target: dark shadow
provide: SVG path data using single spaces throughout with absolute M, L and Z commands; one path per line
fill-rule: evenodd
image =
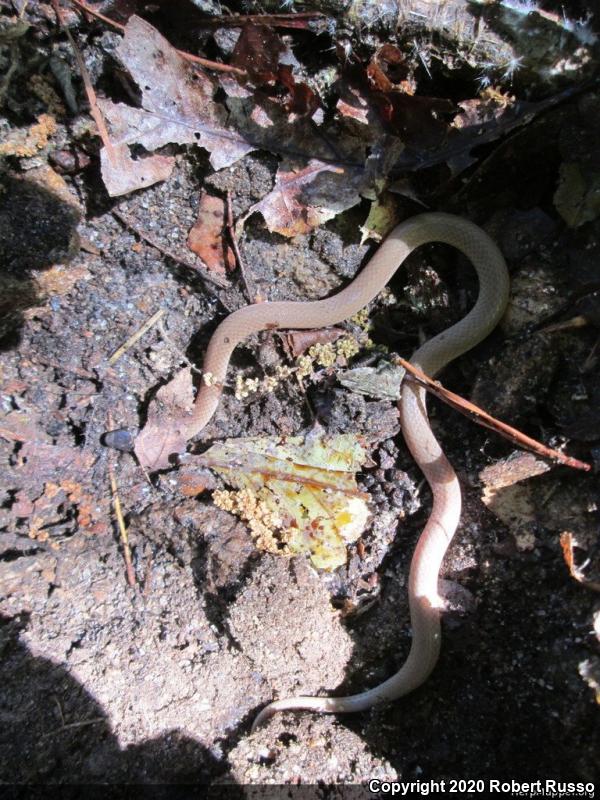
M 76 254 L 78 247 L 77 226 L 81 215 L 76 207 L 68 203 L 29 175 L 20 176 L 0 173 L 0 350 L 14 348 L 18 343 L 25 310 L 39 304 L 42 299 L 32 275 L 35 271 L 48 269 L 57 264 L 67 262 Z
M 195 740 L 174 730 L 156 739 L 122 749 L 112 731 L 103 708 L 63 667 L 41 657 L 33 657 L 19 637 L 28 624 L 28 615 L 12 618 L 0 617 L 0 717 L 0 782 L 10 785 L 81 784 L 149 784 L 206 785 L 216 778 L 227 785 L 227 796 L 238 797 L 235 787 L 230 784 L 226 759 L 220 760 Z
M 242 648 L 231 630 L 229 619 L 229 610 L 249 580 L 259 562 L 259 559 L 249 535 L 242 525 L 236 524 L 229 530 L 222 527 L 212 529 L 203 539 L 195 538 L 194 551 L 191 566 L 195 584 L 199 597 L 203 598 L 206 617 L 233 650 L 241 652 Z

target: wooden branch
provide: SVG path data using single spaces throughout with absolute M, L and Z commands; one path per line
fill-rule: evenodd
M 397 355 L 393 360 L 405 369 L 415 381 L 437 397 L 458 411 L 470 417 L 479 424 L 495 432 L 519 446 L 532 451 L 542 457 L 557 461 L 572 468 L 587 471 L 592 469 L 591 465 L 569 456 L 557 450 L 550 448 L 507 424 L 495 418 L 471 402 L 446 389 L 438 382 L 431 379 L 421 370 Z

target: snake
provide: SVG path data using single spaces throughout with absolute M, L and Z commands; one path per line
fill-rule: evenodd
M 310 302 L 282 301 L 252 304 L 235 311 L 221 322 L 210 339 L 203 366 L 205 380 L 198 393 L 191 416 L 180 422 L 182 434 L 189 439 L 203 429 L 216 411 L 232 352 L 239 343 L 253 333 L 283 328 L 314 329 L 337 324 L 351 317 L 371 302 L 386 285 L 412 251 L 430 242 L 440 242 L 456 248 L 471 262 L 478 276 L 479 290 L 475 305 L 463 318 L 419 347 L 411 358 L 410 362 L 432 378 L 449 363 L 481 342 L 497 325 L 507 306 L 509 294 L 509 277 L 503 254 L 487 233 L 467 219 L 443 212 L 430 212 L 417 215 L 397 225 L 350 284 L 331 297 Z M 419 538 L 410 564 L 408 594 L 412 639 L 407 659 L 395 674 L 375 687 L 359 693 L 340 697 L 298 696 L 276 700 L 265 707 L 254 720 L 252 731 L 262 725 L 277 712 L 305 710 L 333 714 L 359 712 L 381 703 L 393 701 L 411 692 L 425 682 L 437 663 L 441 645 L 441 612 L 443 604 L 437 588 L 442 562 L 460 521 L 461 493 L 458 478 L 431 429 L 426 406 L 426 390 L 418 383 L 404 380 L 398 403 L 401 429 L 406 445 L 431 488 L 433 503 L 428 520 Z

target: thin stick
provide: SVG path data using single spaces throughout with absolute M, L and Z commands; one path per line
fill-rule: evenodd
M 193 63 L 199 64 L 211 70 L 237 74 L 244 77 L 248 74 L 242 69 L 194 55 L 180 50 L 175 51 L 185 59 Z M 125 26 L 90 7 L 82 0 L 71 0 L 72 3 L 85 12 L 121 32 L 125 33 Z
M 539 442 L 505 423 L 498 420 L 471 402 L 446 389 L 438 382 L 433 380 L 420 370 L 401 357 L 396 356 L 394 360 L 412 375 L 415 380 L 433 394 L 460 412 L 473 418 L 475 422 L 492 430 L 520 446 L 530 450 L 545 458 L 555 460 L 573 468 L 587 471 L 591 471 L 591 465 L 564 454 Z
M 188 368 L 197 374 L 202 375 L 203 371 L 197 367 L 189 360 L 185 354 L 172 340 L 165 330 L 162 320 L 159 320 L 157 327 L 163 339 L 168 346 L 168 347 L 172 349 Z
M 206 282 L 212 283 L 220 288 L 230 288 L 230 284 L 224 280 L 211 274 L 205 264 L 199 266 L 178 255 L 158 242 L 152 235 L 139 228 L 130 217 L 117 209 L 113 209 L 112 214 L 137 235 L 168 258 L 182 265 L 196 273 Z
M 123 549 L 127 578 L 128 582 L 131 587 L 135 587 L 136 583 L 134 570 L 133 568 L 127 530 L 123 516 L 116 481 L 112 465 L 109 461 L 108 468 L 113 504 L 118 525 Z M 112 420 L 109 414 L 109 424 L 112 428 Z
M 325 13 L 316 12 L 310 12 L 246 15 L 215 16 L 201 20 L 198 24 L 199 27 L 241 27 L 248 22 L 257 24 L 268 25 L 275 27 L 302 29 L 307 29 L 307 23 L 314 20 L 317 21 L 326 19 Z
M 251 303 L 255 301 L 256 292 L 251 286 L 246 273 L 245 264 L 240 251 L 235 231 L 232 208 L 231 192 L 227 189 L 227 224 L 229 235 L 231 242 L 246 291 L 248 298 Z
M 109 365 L 112 365 L 131 347 L 154 325 L 155 325 L 164 314 L 164 309 L 160 309 L 143 323 L 141 327 L 131 336 L 112 354 L 108 360 Z
M 42 735 L 42 738 L 55 735 L 69 729 L 79 728 L 87 726 L 96 724 L 105 723 L 106 719 L 103 717 L 86 720 L 78 722 L 66 723 L 56 730 L 50 731 Z
M 65 24 L 59 4 L 59 0 L 51 0 L 60 26 L 65 32 L 73 49 L 78 65 L 84 85 L 90 106 L 90 110 L 98 129 L 98 132 L 106 149 L 107 155 L 111 161 L 114 157 L 114 149 L 104 119 L 97 102 L 97 97 L 82 56 L 72 35 L 67 25 Z

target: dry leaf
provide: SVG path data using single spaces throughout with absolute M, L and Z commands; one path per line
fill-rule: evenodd
M 134 451 L 140 463 L 151 471 L 165 469 L 171 466 L 170 455 L 185 451 L 189 436 L 186 430 L 186 424 L 190 419 L 194 396 L 191 368 L 187 367 L 178 372 L 171 381 L 159 389 L 154 399 L 149 406 L 147 422 L 135 441 Z
M 335 216 L 337 211 L 320 205 L 321 198 L 316 188 L 310 186 L 322 172 L 344 173 L 341 168 L 312 159 L 306 167 L 298 169 L 284 164 L 280 165 L 276 178 L 275 186 L 262 200 L 252 206 L 238 225 L 242 224 L 252 213 L 259 211 L 263 216 L 269 230 L 290 237 L 307 232 Z
M 147 177 L 148 170 L 155 173 L 166 171 L 171 159 L 153 163 L 145 172 L 128 158 L 128 147 L 138 143 L 150 152 L 169 143 L 197 144 L 209 151 L 211 164 L 216 169 L 228 166 L 253 149 L 242 137 L 226 126 L 226 112 L 212 100 L 217 87 L 202 69 L 185 61 L 163 36 L 144 20 L 134 15 L 129 20 L 125 28 L 125 34 L 117 49 L 117 54 L 141 89 L 142 108 L 136 108 L 107 100 L 99 100 L 100 108 L 110 124 L 111 136 L 117 150 L 117 158 L 122 168 L 131 173 L 130 178 L 116 176 L 117 162 L 111 163 L 102 149 L 103 175 L 110 180 L 114 190 L 120 194 L 140 187 L 140 180 Z
M 480 477 L 484 484 L 482 501 L 510 530 L 513 536 L 518 550 L 525 551 L 533 549 L 535 542 L 534 527 L 537 517 L 537 509 L 535 499 L 536 486 L 528 480 L 550 470 L 551 466 L 531 453 L 517 451 L 506 458 L 482 470 Z
M 342 85 L 341 89 L 344 95 L 337 101 L 336 108 L 343 118 L 350 119 L 362 125 L 369 125 L 369 106 L 363 95 L 354 87 Z
M 49 435 L 41 428 L 39 415 L 34 412 L 18 411 L 14 410 L 0 415 L 0 437 L 8 441 L 23 442 L 32 441 L 36 441 L 40 443 L 47 443 L 51 441 Z
M 371 59 L 366 71 L 369 81 L 374 88 L 382 92 L 397 90 L 410 95 L 414 94 L 414 85 L 409 79 L 410 70 L 405 55 L 394 45 L 387 43 L 378 49 Z
M 10 489 L 14 494 L 14 500 L 8 512 L 12 517 L 28 521 L 28 536 L 43 541 L 50 541 L 54 547 L 62 532 L 83 529 L 88 533 L 99 533 L 107 530 L 106 512 L 99 498 L 87 493 L 84 487 L 97 459 L 91 450 L 79 448 L 66 444 L 51 444 L 51 438 L 43 429 L 41 419 L 38 414 L 12 411 L 0 418 L 0 436 L 10 441 L 23 443 L 14 455 L 13 484 Z
M 401 387 L 405 372 L 403 368 L 389 363 L 383 360 L 375 367 L 361 367 L 337 373 L 338 382 L 353 392 L 381 399 L 398 400 L 401 394 Z
M 554 205 L 569 227 L 576 228 L 587 222 L 595 220 L 600 214 L 600 173 L 587 169 L 582 169 L 578 163 L 562 163 L 560 167 L 560 180 L 554 196 Z
M 347 332 L 341 328 L 323 328 L 321 329 L 297 330 L 290 330 L 281 335 L 284 339 L 287 346 L 292 357 L 296 358 L 304 353 L 316 344 L 325 344 L 334 342 Z
M 226 240 L 224 233 L 225 219 L 225 203 L 221 198 L 204 193 L 200 201 L 198 217 L 188 236 L 188 247 L 202 259 L 208 269 L 220 275 L 224 275 L 235 267 L 235 254 Z
M 372 201 L 368 216 L 361 228 L 361 239 L 360 244 L 362 245 L 369 239 L 380 241 L 392 230 L 397 223 L 399 218 L 398 206 L 399 204 L 397 198 L 392 194 L 388 192 Z
M 287 555 L 308 552 L 316 567 L 333 570 L 347 561 L 347 544 L 356 541 L 364 529 L 369 513 L 367 504 L 368 496 L 358 490 L 354 475 L 367 460 L 367 453 L 356 436 L 349 434 L 327 437 L 320 434 L 311 434 L 305 437 L 236 439 L 214 445 L 206 453 L 189 460 L 215 470 L 239 492 L 215 492 L 215 501 L 219 506 L 236 514 L 247 521 L 259 548 L 272 552 Z
M 138 189 L 145 188 L 168 178 L 172 171 L 175 161 L 173 157 L 157 155 L 151 155 L 135 160 L 131 156 L 128 145 L 124 143 L 120 143 L 113 146 L 110 153 L 103 147 L 100 154 L 102 178 L 108 193 L 112 197 L 121 196 Z M 106 101 L 102 105 L 106 110 Z
M 233 51 L 231 59 L 231 64 L 245 71 L 253 82 L 258 84 L 273 83 L 276 79 L 279 66 L 279 57 L 286 49 L 282 41 L 273 29 L 268 26 L 247 22 L 242 29 Z
M 572 577 L 587 588 L 600 593 L 600 583 L 589 578 L 583 573 L 583 568 L 577 565 L 575 561 L 574 548 L 578 547 L 578 543 L 574 535 L 568 531 L 564 531 L 560 536 L 560 541 L 564 559 Z

